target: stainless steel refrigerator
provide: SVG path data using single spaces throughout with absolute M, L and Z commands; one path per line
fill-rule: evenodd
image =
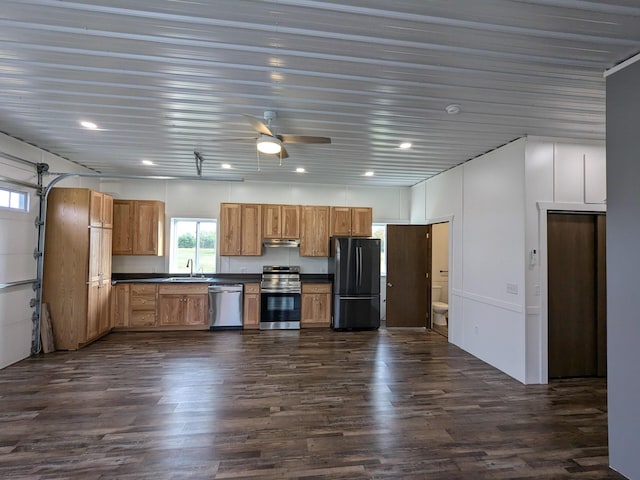
M 328 272 L 334 276 L 333 309 L 332 328 L 337 329 L 377 329 L 380 325 L 380 252 L 381 244 L 380 239 L 351 237 L 331 237 L 331 255 L 329 259 Z

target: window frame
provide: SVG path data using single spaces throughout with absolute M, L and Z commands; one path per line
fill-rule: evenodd
M 180 222 L 188 222 L 196 224 L 195 243 L 195 249 L 193 261 L 193 270 L 194 274 L 199 271 L 200 267 L 201 252 L 200 241 L 201 224 L 205 223 L 209 224 L 213 224 L 215 230 L 216 238 L 218 233 L 217 224 L 217 219 L 212 218 L 171 217 L 171 220 L 169 258 L 169 273 L 184 273 L 178 265 L 176 257 L 177 253 L 177 245 L 178 239 L 176 231 L 176 225 Z M 218 253 L 217 245 L 214 246 L 215 251 L 213 267 L 213 271 L 201 272 L 202 273 L 216 273 L 217 269 Z
M 28 213 L 30 205 L 30 196 L 28 192 L 11 188 L 5 186 L 0 184 L 0 191 L 8 193 L 9 197 L 9 203 L 6 205 L 0 205 L 0 210 L 7 211 Z M 18 195 L 19 199 L 20 207 L 15 207 L 11 206 L 12 195 Z

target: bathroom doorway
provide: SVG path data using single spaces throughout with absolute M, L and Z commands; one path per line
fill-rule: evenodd
M 432 259 L 431 263 L 432 267 L 431 276 L 432 299 L 431 308 L 431 328 L 436 332 L 448 338 L 448 323 L 449 313 L 448 309 L 449 299 L 449 222 L 432 224 Z

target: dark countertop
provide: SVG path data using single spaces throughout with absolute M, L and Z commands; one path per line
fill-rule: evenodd
M 112 273 L 112 284 L 123 283 L 170 283 L 166 279 L 180 277 L 189 278 L 187 274 L 182 275 L 178 274 L 160 273 Z M 254 274 L 240 273 L 236 274 L 230 273 L 222 274 L 204 274 L 194 275 L 194 278 L 202 278 L 202 283 L 214 284 L 237 283 L 259 283 L 261 280 L 261 274 Z M 333 279 L 333 275 L 329 274 L 301 274 L 301 281 L 311 283 L 331 283 Z M 196 279 L 189 282 L 197 283 Z M 182 283 L 178 281 L 175 283 Z

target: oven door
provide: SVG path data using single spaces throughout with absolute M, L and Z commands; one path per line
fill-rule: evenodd
M 261 296 L 261 314 L 260 329 L 300 329 L 301 307 L 301 294 L 298 292 L 268 292 L 262 291 Z

